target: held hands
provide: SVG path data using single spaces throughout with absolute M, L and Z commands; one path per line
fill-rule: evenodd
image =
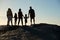
M 28 17 L 29 19 L 29 14 Z

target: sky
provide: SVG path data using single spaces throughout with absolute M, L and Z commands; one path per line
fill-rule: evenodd
M 32 7 L 35 11 L 36 19 L 36 24 L 43 23 L 53 24 L 60 25 L 60 0 L 0 0 L 0 25 L 6 25 L 7 23 L 7 19 L 6 15 L 8 8 L 11 8 L 14 16 L 15 13 L 18 13 L 19 8 L 21 8 L 23 13 L 23 15 L 28 14 L 29 8 L 31 5 Z M 30 19 L 28 19 L 28 23 L 26 24 L 30 24 Z M 14 23 L 14 20 L 13 21 Z

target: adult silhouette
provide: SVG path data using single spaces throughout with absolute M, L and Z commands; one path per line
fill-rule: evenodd
M 32 26 L 32 18 L 35 25 L 35 13 L 34 8 L 33 10 L 31 6 L 30 5 L 30 9 L 28 15 L 29 16 L 30 14 L 30 21 Z
M 12 9 L 8 8 L 7 15 L 7 19 L 8 19 L 7 24 L 8 26 L 10 21 L 11 21 L 11 25 L 13 25 L 12 22 L 13 15 L 11 10 Z
M 22 9 L 19 9 L 18 16 L 18 26 L 20 22 L 21 19 L 21 23 L 23 26 L 23 14 L 21 10 Z

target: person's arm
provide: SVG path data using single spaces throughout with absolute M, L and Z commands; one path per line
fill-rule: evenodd
M 7 15 L 6 15 L 8 18 L 8 12 L 7 10 Z
M 34 18 L 35 16 L 35 10 L 34 12 Z
M 16 18 L 19 18 L 19 11 L 18 13 L 18 17 Z
M 27 19 L 29 18 L 28 16 Z
M 35 16 L 35 10 L 33 8 L 34 18 Z
M 11 15 L 13 19 L 13 14 L 11 10 Z
M 12 18 L 15 18 L 15 14 L 14 17 Z
M 29 9 L 28 16 L 29 18 L 30 12 L 30 11 Z
M 22 17 L 24 17 L 23 13 L 22 12 Z
M 24 18 L 25 20 L 25 17 Z
M 12 13 L 12 17 L 13 19 L 13 15 Z

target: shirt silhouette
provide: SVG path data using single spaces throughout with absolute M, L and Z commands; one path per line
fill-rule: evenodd
M 15 26 L 17 22 L 17 13 L 16 12 L 14 16 L 15 24 L 14 22 Z
M 21 23 L 23 26 L 23 15 L 21 9 L 19 9 L 18 16 L 18 26 L 20 22 L 21 19 Z
M 8 26 L 10 21 L 11 21 L 11 25 L 13 25 L 12 22 L 13 15 L 11 10 L 12 9 L 8 8 L 7 15 L 7 19 L 8 19 L 7 24 Z
M 30 16 L 30 21 L 32 25 L 32 18 L 35 25 L 35 13 L 34 8 L 33 10 L 31 6 L 30 8 L 28 16 L 29 14 Z

